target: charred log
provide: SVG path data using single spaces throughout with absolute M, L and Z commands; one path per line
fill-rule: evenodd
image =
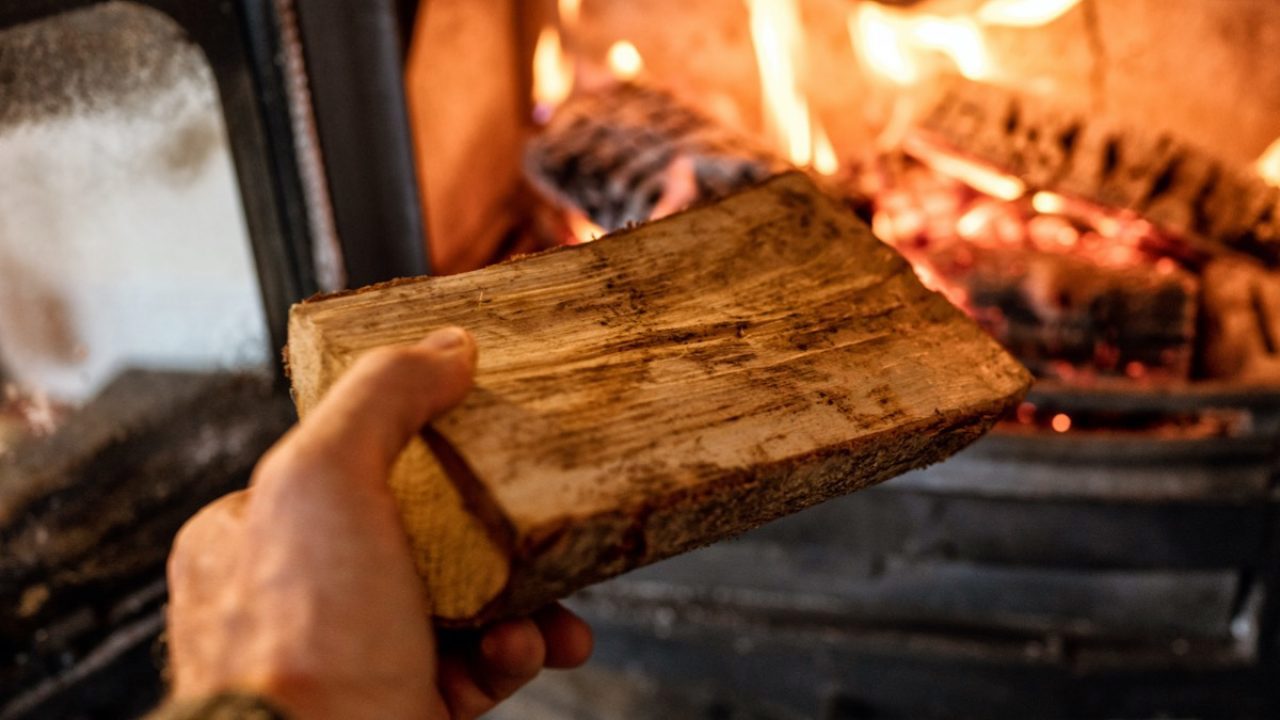
M 1008 349 L 1039 376 L 1069 379 L 1072 373 L 1087 371 L 1102 375 L 1140 377 L 1157 376 L 1185 380 L 1190 376 L 1195 347 L 1198 278 L 1174 267 L 1161 272 L 1145 267 L 1110 268 L 1069 255 L 1019 249 L 960 246 L 932 257 L 940 273 L 955 280 L 965 291 L 967 303 L 974 317 Z
M 1175 233 L 1200 253 L 1215 255 L 1245 253 L 1270 266 L 1280 265 L 1280 189 L 1271 187 L 1246 168 L 1231 165 L 1187 142 L 1162 134 L 1152 135 L 1038 99 L 1033 101 L 1014 92 L 990 86 L 957 81 L 923 121 L 922 130 L 927 136 L 1016 176 L 1031 187 L 1082 197 L 1106 206 L 1131 210 Z
M 559 108 L 542 133 L 529 141 L 524 159 L 525 174 L 533 186 L 560 205 L 576 208 L 607 231 L 649 219 L 661 204 L 673 212 L 699 200 L 714 199 L 762 180 L 786 167 L 768 151 L 661 90 L 632 84 L 621 84 L 601 91 L 575 96 Z

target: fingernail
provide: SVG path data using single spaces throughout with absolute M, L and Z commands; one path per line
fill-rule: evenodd
M 464 329 L 457 327 L 448 327 L 432 332 L 421 341 L 421 346 L 428 349 L 440 351 L 452 350 L 464 345 L 469 335 Z

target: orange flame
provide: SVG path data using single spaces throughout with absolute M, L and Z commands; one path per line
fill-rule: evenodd
M 1255 168 L 1259 175 L 1268 183 L 1280 187 L 1280 138 L 1276 138 L 1255 163 Z
M 916 81 L 919 73 L 915 62 L 894 18 L 878 4 L 868 2 L 859 5 L 848 14 L 848 26 L 854 48 L 868 66 L 877 73 L 895 82 L 905 85 Z
M 582 0 L 559 0 L 558 5 L 558 11 L 561 22 L 565 28 L 573 29 L 577 26 L 580 16 Z
M 564 217 L 569 229 L 572 238 L 568 244 L 583 244 L 591 242 L 606 234 L 605 230 L 588 218 L 585 214 L 572 208 L 565 208 Z
M 1034 27 L 1047 24 L 1059 18 L 1079 4 L 1081 0 L 989 0 L 977 11 L 977 19 L 984 24 L 1014 27 Z
M 813 124 L 813 160 L 812 165 L 814 170 L 821 175 L 830 176 L 835 175 L 839 170 L 839 164 L 838 157 L 830 140 L 823 126 L 815 118 Z
M 644 68 L 643 60 L 637 48 L 630 41 L 620 40 L 611 45 L 607 53 L 607 62 L 611 71 L 615 77 L 621 80 L 631 80 L 638 76 Z
M 808 99 L 800 84 L 804 74 L 806 40 L 797 0 L 745 0 L 749 12 L 751 33 L 761 84 L 766 132 L 795 166 L 810 166 L 819 174 L 834 175 L 839 169 L 838 157 L 824 128 L 811 111 Z
M 764 103 L 766 132 L 777 140 L 793 164 L 802 166 L 809 164 L 812 158 L 812 143 L 808 102 L 798 85 L 798 51 L 804 47 L 803 33 L 797 5 L 794 0 L 746 0 L 750 17 L 750 28 L 760 76 Z
M 891 81 L 901 84 L 912 84 L 922 75 L 921 60 L 930 52 L 938 53 L 949 58 L 959 73 L 968 78 L 978 80 L 991 76 L 991 62 L 980 26 L 971 18 L 963 16 L 950 17 L 912 13 L 885 7 L 873 2 L 862 2 L 855 6 L 848 15 L 848 26 L 854 48 L 868 68 Z
M 533 95 L 535 119 L 544 123 L 559 105 L 568 97 L 572 90 L 574 75 L 573 62 L 562 49 L 560 33 L 556 27 L 549 25 L 540 32 L 533 58 Z

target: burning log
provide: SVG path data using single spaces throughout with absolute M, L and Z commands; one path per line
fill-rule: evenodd
M 1080 371 L 1140 378 L 1159 376 L 1185 380 L 1190 376 L 1195 348 L 1198 278 L 1169 264 L 1160 267 L 1105 267 L 1072 255 L 1029 250 L 961 245 L 931 256 L 933 268 L 963 288 L 963 301 L 974 317 L 1010 351 L 1039 376 L 1071 380 Z
M 1271 266 L 1280 265 L 1280 192 L 1246 169 L 1234 167 L 1189 144 L 1163 135 L 1153 137 L 1038 100 L 1032 102 L 1010 91 L 972 83 L 956 83 L 921 124 L 926 137 L 998 167 L 1036 189 L 1050 190 L 1093 200 L 1101 205 L 1131 210 L 1177 234 L 1200 254 L 1210 256 L 1245 252 Z
M 524 172 L 532 185 L 559 205 L 578 209 L 603 230 L 613 230 L 678 210 L 700 200 L 714 199 L 758 182 L 786 167 L 772 154 L 659 89 L 627 83 L 572 97 L 557 111 L 541 134 L 527 143 Z
M 702 545 L 947 456 L 978 437 L 1023 394 L 1030 378 L 995 342 L 942 298 L 922 287 L 906 262 L 804 176 L 790 173 L 728 199 L 604 238 L 457 276 L 408 280 L 296 305 L 291 316 L 289 360 L 298 408 L 305 414 L 359 354 L 376 347 L 410 342 L 442 324 L 470 327 L 482 348 L 475 392 L 406 450 L 392 479 L 438 619 L 447 624 L 469 625 L 537 607 L 591 583 Z
M 1280 381 L 1280 273 L 1269 272 L 1254 263 L 1238 259 L 1214 261 L 1205 268 L 1203 276 L 1204 287 L 1202 308 L 1205 343 L 1202 359 L 1202 371 L 1207 377 L 1248 382 L 1273 383 Z

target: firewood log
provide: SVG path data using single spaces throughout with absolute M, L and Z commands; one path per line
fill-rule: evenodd
M 903 258 L 873 238 L 866 226 L 802 175 L 788 174 L 718 202 L 581 245 L 553 250 L 461 275 L 400 281 L 299 304 L 292 309 L 288 358 L 297 404 L 304 417 L 356 358 L 372 348 L 410 343 L 434 328 L 457 324 L 471 329 L 481 350 L 475 389 L 462 406 L 440 419 L 403 453 L 391 479 L 437 619 L 443 624 L 467 626 L 531 610 L 585 585 L 699 546 L 948 456 L 986 431 L 1026 390 L 1030 376 L 987 335 L 940 296 L 922 287 Z
M 1248 383 L 1273 384 L 1280 380 L 1280 273 L 1269 272 L 1257 264 L 1237 259 L 1225 259 L 1208 264 L 1203 274 L 1202 306 L 1204 341 L 1201 361 L 1202 371 L 1206 377 Z
M 1045 189 L 1082 197 L 1108 206 L 1132 210 L 1178 235 L 1200 253 L 1210 256 L 1240 253 L 1250 254 L 1270 266 L 1280 265 L 1280 189 L 1271 187 L 1246 168 L 1234 166 L 1185 141 L 1161 134 L 1153 135 L 1038 98 L 1028 98 L 1008 90 L 957 80 L 921 123 L 922 134 L 1013 174 L 1034 189 Z
M 964 288 L 968 304 L 981 324 L 1039 377 L 1061 377 L 1064 366 L 1074 372 L 1087 369 L 1100 375 L 1155 374 L 1186 381 L 1191 373 L 1195 348 L 1199 278 L 1174 266 L 1158 271 L 1151 267 L 1107 267 L 1073 255 L 1024 249 L 963 246 L 935 254 L 930 261 L 940 274 Z
M 554 115 L 543 132 L 531 139 L 526 148 L 523 171 L 533 187 L 556 203 L 579 210 L 606 231 L 649 219 L 663 200 L 676 211 L 696 201 L 711 200 L 760 181 L 785 168 L 785 164 L 762 147 L 661 90 L 633 84 L 622 84 L 570 98 Z

